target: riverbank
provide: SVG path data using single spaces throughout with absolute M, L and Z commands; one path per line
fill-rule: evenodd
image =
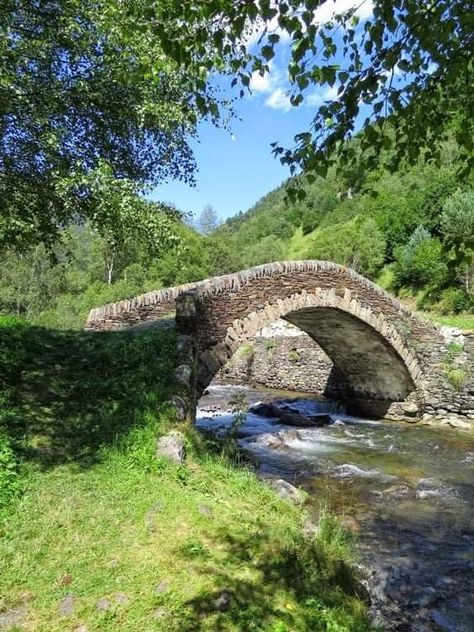
M 322 503 L 355 533 L 357 559 L 364 571 L 371 598 L 371 618 L 382 630 L 472 632 L 474 579 L 472 552 L 474 548 L 474 436 L 468 433 L 391 421 L 371 421 L 348 416 L 337 402 L 327 402 L 307 395 L 234 385 L 214 385 L 201 400 L 198 415 L 198 426 L 207 432 L 223 435 L 233 420 L 226 403 L 239 392 L 250 406 L 245 422 L 238 430 L 239 446 L 256 464 L 258 474 L 265 478 L 282 479 L 306 491 L 308 512 L 317 514 Z M 301 416 L 306 417 L 306 423 L 301 423 Z M 265 404 L 251 405 L 263 400 Z
M 0 630 L 47 632 L 138 631 L 215 631 L 310 632 L 320 631 L 361 632 L 370 629 L 364 603 L 357 597 L 357 584 L 349 567 L 353 553 L 344 533 L 331 518 L 324 518 L 317 535 L 310 537 L 303 531 L 307 517 L 305 511 L 282 500 L 250 470 L 213 451 L 193 429 L 185 430 L 187 461 L 176 464 L 155 456 L 156 438 L 168 432 L 174 423 L 167 404 L 175 362 L 175 338 L 173 332 L 109 333 L 59 332 L 33 326 L 7 317 L 0 322 L 2 508 L 0 514 Z

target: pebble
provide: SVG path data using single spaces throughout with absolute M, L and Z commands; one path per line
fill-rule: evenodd
M 73 614 L 74 610 L 75 601 L 74 600 L 74 596 L 69 592 L 60 602 L 59 607 L 59 611 L 61 616 L 69 616 Z
M 152 532 L 154 531 L 156 527 L 155 522 L 157 514 L 163 509 L 165 503 L 163 501 L 159 501 L 153 505 L 148 511 L 145 517 L 145 523 L 148 530 Z
M 167 591 L 169 589 L 170 583 L 167 581 L 161 581 L 156 587 L 154 593 L 155 591 L 155 595 L 160 595 Z
M 212 508 L 211 510 L 207 505 L 200 503 L 198 505 L 198 511 L 203 515 L 210 518 L 211 517 L 213 516 Z
M 111 607 L 111 603 L 109 599 L 107 598 L 102 598 L 97 601 L 96 605 L 96 609 L 100 611 L 106 611 L 110 609 Z
M 120 592 L 115 595 L 115 599 L 117 603 L 122 604 L 128 603 L 129 599 L 127 595 L 124 593 Z
M 25 606 L 19 606 L 0 613 L 0 630 L 8 630 L 14 626 L 19 625 L 26 614 L 27 610 Z

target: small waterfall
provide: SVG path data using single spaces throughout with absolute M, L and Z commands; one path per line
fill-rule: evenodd
M 346 407 L 345 403 L 339 401 L 331 400 L 295 399 L 297 400 L 289 399 L 287 400 L 280 400 L 275 402 L 276 406 L 285 405 L 306 415 L 321 414 L 346 414 Z

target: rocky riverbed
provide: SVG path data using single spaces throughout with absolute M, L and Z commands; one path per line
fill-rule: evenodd
M 340 404 L 295 394 L 236 386 L 212 386 L 200 402 L 196 424 L 204 431 L 224 436 L 234 419 L 227 403 L 239 393 L 245 397 L 247 412 L 245 421 L 237 430 L 239 445 L 255 463 L 259 474 L 275 481 L 281 479 L 307 492 L 307 505 L 315 520 L 322 505 L 339 515 L 345 525 L 355 533 L 361 571 L 371 596 L 372 621 L 383 630 L 426 632 L 433 631 L 474 632 L 474 437 L 466 432 L 387 421 L 371 421 L 347 416 Z

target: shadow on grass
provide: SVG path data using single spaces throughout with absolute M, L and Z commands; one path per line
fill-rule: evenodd
M 45 467 L 50 467 L 61 463 L 75 461 L 85 468 L 96 461 L 99 448 L 113 441 L 130 427 L 144 422 L 147 415 L 156 413 L 168 394 L 173 374 L 175 339 L 172 331 L 146 331 L 136 334 L 129 332 L 93 332 L 59 331 L 29 325 L 18 319 L 2 317 L 0 321 L 0 432 L 7 435 L 21 454 Z
M 361 601 L 368 602 L 368 593 L 356 578 L 349 565 L 342 559 L 330 552 L 330 545 L 302 537 L 290 543 L 277 542 L 265 534 L 240 530 L 231 534 L 225 531 L 219 533 L 215 542 L 220 551 L 224 551 L 226 560 L 219 570 L 211 569 L 203 562 L 202 573 L 212 573 L 220 577 L 221 587 L 214 592 L 206 593 L 190 600 L 186 604 L 190 611 L 189 624 L 182 624 L 181 632 L 187 632 L 212 629 L 265 630 L 283 632 L 290 630 L 306 631 L 349 630 L 353 632 L 370 630 Z M 252 576 L 239 574 L 239 568 L 250 564 L 255 571 Z M 287 603 L 288 595 L 294 603 Z

